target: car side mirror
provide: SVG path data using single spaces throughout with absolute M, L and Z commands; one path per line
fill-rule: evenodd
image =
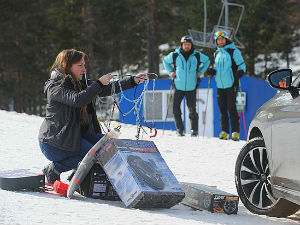
M 289 88 L 292 82 L 292 70 L 290 69 L 281 69 L 271 72 L 268 76 L 268 81 L 271 87 L 272 87 L 276 89 L 289 90 Z

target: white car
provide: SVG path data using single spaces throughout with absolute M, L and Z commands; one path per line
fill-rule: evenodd
M 300 90 L 300 74 L 292 83 L 292 71 L 289 69 L 283 69 L 272 72 L 267 76 L 270 86 L 280 91 L 259 109 L 250 125 L 249 130 L 247 143 L 241 150 L 236 161 L 235 174 L 236 187 L 241 200 L 247 209 L 256 214 L 278 217 L 286 217 L 293 214 L 299 210 L 300 200 L 300 98 L 299 94 Z

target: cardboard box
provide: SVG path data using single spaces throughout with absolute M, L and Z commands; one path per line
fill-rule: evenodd
M 112 139 L 97 153 L 96 157 L 98 161 L 103 168 L 112 185 L 122 201 L 127 207 L 140 208 L 169 208 L 180 202 L 184 197 L 184 192 L 179 183 L 160 154 L 156 146 L 152 141 L 117 139 Z
M 238 210 L 238 205 L 239 197 L 225 192 L 212 187 L 201 184 L 187 183 L 184 182 L 180 183 L 186 194 L 184 198 L 181 203 L 196 209 L 202 210 L 206 210 L 212 212 L 220 212 L 228 214 L 237 214 Z

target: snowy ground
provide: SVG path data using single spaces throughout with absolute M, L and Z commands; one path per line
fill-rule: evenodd
M 299 224 L 300 218 L 300 212 L 286 219 L 271 218 L 252 214 L 240 203 L 238 215 L 228 215 L 220 213 L 212 213 L 205 211 L 197 211 L 180 204 L 169 209 L 157 210 L 148 210 L 128 209 L 120 202 L 114 202 L 85 198 L 76 193 L 75 198 L 70 200 L 63 197 L 30 192 L 13 192 L 0 190 L 0 224 L 29 224 L 33 225 L 62 224 L 123 224 L 161 224 L 165 225 L 172 224 L 229 224 L 282 225 Z M 177 137 L 173 131 L 159 131 L 157 137 L 153 140 L 172 171 L 179 181 L 197 183 L 209 185 L 215 185 L 220 189 L 236 195 L 234 180 L 234 167 L 236 158 L 240 149 L 246 142 L 221 141 L 215 138 L 191 137 Z M 40 117 L 3 111 L 0 110 L 0 171 L 21 168 L 31 168 L 41 170 L 48 162 L 39 150 L 37 138 L 39 127 L 42 121 Z M 136 132 L 136 127 L 123 124 L 121 138 L 127 138 L 134 139 Z M 64 173 L 63 180 L 67 177 L 69 173 Z M 144 136 L 144 140 L 149 138 Z

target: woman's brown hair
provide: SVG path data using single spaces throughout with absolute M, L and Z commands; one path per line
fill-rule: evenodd
M 83 90 L 81 83 L 81 82 L 74 77 L 70 70 L 73 64 L 79 62 L 81 59 L 86 57 L 86 53 L 73 49 L 65 49 L 67 50 L 62 50 L 57 56 L 53 64 L 50 69 L 50 75 L 52 71 L 56 69 L 57 70 L 63 75 L 63 82 L 69 74 L 70 75 L 71 75 L 73 79 L 72 78 L 72 83 L 75 90 L 79 92 Z M 85 106 L 81 108 L 81 118 L 83 123 L 87 124 L 88 122 L 88 117 L 87 106 Z
M 50 69 L 50 73 L 54 70 L 56 69 L 64 75 L 64 79 L 68 74 L 71 74 L 72 76 L 70 69 L 73 64 L 79 62 L 81 59 L 86 57 L 86 55 L 84 52 L 78 51 L 74 49 L 65 49 L 67 50 L 62 50 L 57 56 L 53 64 Z

